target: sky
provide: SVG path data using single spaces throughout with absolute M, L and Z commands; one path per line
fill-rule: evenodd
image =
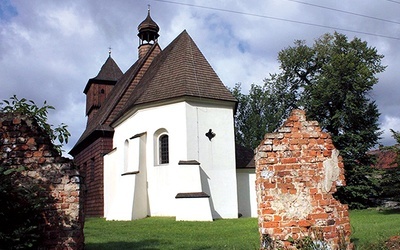
M 261 84 L 270 74 L 279 72 L 279 64 L 277 58 L 279 51 L 293 45 L 295 40 L 305 40 L 310 47 L 317 38 L 326 33 L 340 32 L 344 34 L 351 40 L 356 36 L 385 56 L 381 63 L 387 66 L 385 72 L 378 74 L 379 82 L 370 94 L 370 98 L 375 101 L 381 114 L 379 122 L 383 133 L 380 143 L 384 145 L 393 145 L 396 141 L 391 137 L 390 128 L 400 132 L 400 88 L 398 84 L 400 61 L 400 0 L 328 0 L 324 1 L 314 0 L 228 0 L 224 1 L 206 0 L 147 0 L 112 0 L 72 0 L 64 1 L 42 0 L 0 0 L 0 100 L 8 99 L 14 95 L 32 100 L 40 107 L 45 101 L 56 108 L 49 113 L 49 122 L 54 125 L 66 123 L 71 136 L 68 144 L 64 146 L 65 156 L 79 138 L 86 126 L 84 89 L 89 79 L 95 77 L 108 57 L 110 46 L 112 57 L 124 73 L 137 60 L 138 48 L 137 26 L 146 18 L 148 6 L 151 5 L 151 15 L 160 27 L 159 45 L 164 48 L 178 35 L 184 30 L 188 32 L 226 86 L 231 87 L 240 82 L 243 90 L 246 94 L 251 84 Z

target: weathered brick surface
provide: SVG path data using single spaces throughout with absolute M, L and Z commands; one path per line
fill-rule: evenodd
M 40 249 L 84 249 L 84 236 L 83 232 L 84 220 L 82 207 L 84 199 L 78 172 L 71 160 L 61 157 L 54 148 L 49 138 L 38 126 L 36 122 L 22 115 L 14 114 L 6 114 L 0 113 L 0 165 L 12 168 L 16 168 L 22 165 L 28 170 L 22 172 L 23 176 L 30 177 L 39 183 L 46 191 L 39 194 L 47 197 L 51 197 L 49 207 L 43 213 L 45 220 L 45 224 L 43 228 L 44 241 Z
M 258 207 L 260 236 L 262 240 L 267 238 L 279 245 L 284 246 L 290 249 L 291 245 L 288 240 L 308 236 L 314 236 L 310 233 L 316 229 L 322 231 L 325 241 L 329 243 L 333 249 L 338 249 L 339 240 L 350 246 L 350 226 L 347 205 L 343 205 L 332 196 L 336 191 L 336 186 L 345 185 L 344 172 L 342 160 L 332 142 L 330 135 L 322 131 L 317 122 L 306 120 L 305 112 L 301 110 L 294 110 L 281 128 L 275 133 L 266 134 L 264 139 L 256 150 L 255 158 L 256 162 L 256 183 Z

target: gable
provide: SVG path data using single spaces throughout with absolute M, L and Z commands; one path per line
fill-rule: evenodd
M 123 116 L 137 105 L 147 104 L 160 102 L 182 97 L 190 97 L 222 101 L 228 102 L 236 104 L 236 100 L 230 92 L 224 85 L 204 56 L 187 32 L 184 31 L 162 51 L 156 42 L 144 56 L 140 58 L 121 76 L 93 119 L 88 122 L 86 129 L 70 153 L 73 154 L 77 153 L 77 148 L 84 140 L 88 140 L 91 134 L 96 131 L 101 131 L 109 133 L 114 131 L 111 124 Z
M 156 57 L 140 81 L 124 107 L 116 118 L 118 119 L 135 106 L 138 105 L 168 100 L 181 97 L 196 97 L 224 101 L 236 103 L 236 100 L 224 85 L 196 45 L 186 31 L 184 31 Z

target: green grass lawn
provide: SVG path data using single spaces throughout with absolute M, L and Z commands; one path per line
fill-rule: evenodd
M 153 217 L 134 221 L 106 221 L 100 218 L 87 218 L 85 226 L 85 235 L 86 249 L 93 249 L 99 250 L 104 249 L 111 250 L 116 249 L 120 250 L 127 249 L 226 249 L 258 249 L 259 243 L 257 223 L 257 218 L 244 218 L 229 220 L 217 220 L 213 222 L 176 222 L 175 218 Z M 381 249 L 382 243 L 391 236 L 400 234 L 400 210 L 395 210 L 379 211 L 375 209 L 357 210 L 350 212 L 351 222 L 353 232 L 352 239 L 358 250 Z
M 358 250 L 374 250 L 383 249 L 384 242 L 392 236 L 396 235 L 400 235 L 400 210 L 385 210 L 379 211 L 376 209 L 369 209 L 365 210 L 355 210 L 350 212 L 350 220 L 352 228 L 352 242 L 354 242 Z
M 226 249 L 258 249 L 259 243 L 258 235 L 257 220 L 253 218 L 246 218 L 227 220 L 218 220 L 211 222 L 176 222 L 175 218 L 155 217 L 132 221 L 108 221 L 98 218 L 90 218 L 86 220 L 85 227 L 85 237 L 86 249 L 93 249 L 99 250 L 104 249 L 111 250 L 116 249 L 120 250 L 125 249 Z

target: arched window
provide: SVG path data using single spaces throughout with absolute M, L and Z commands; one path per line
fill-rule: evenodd
M 169 144 L 170 143 L 169 139 L 169 135 L 168 131 L 164 128 L 161 128 L 156 131 L 155 132 L 153 136 L 154 154 L 154 164 L 155 166 L 169 164 L 169 159 L 170 161 L 169 155 L 170 151 Z
M 123 172 L 127 172 L 129 168 L 129 141 L 127 140 L 125 140 L 124 145 L 124 167 Z
M 158 142 L 159 150 L 159 164 L 165 164 L 169 163 L 169 138 L 168 134 L 162 134 L 159 138 Z

